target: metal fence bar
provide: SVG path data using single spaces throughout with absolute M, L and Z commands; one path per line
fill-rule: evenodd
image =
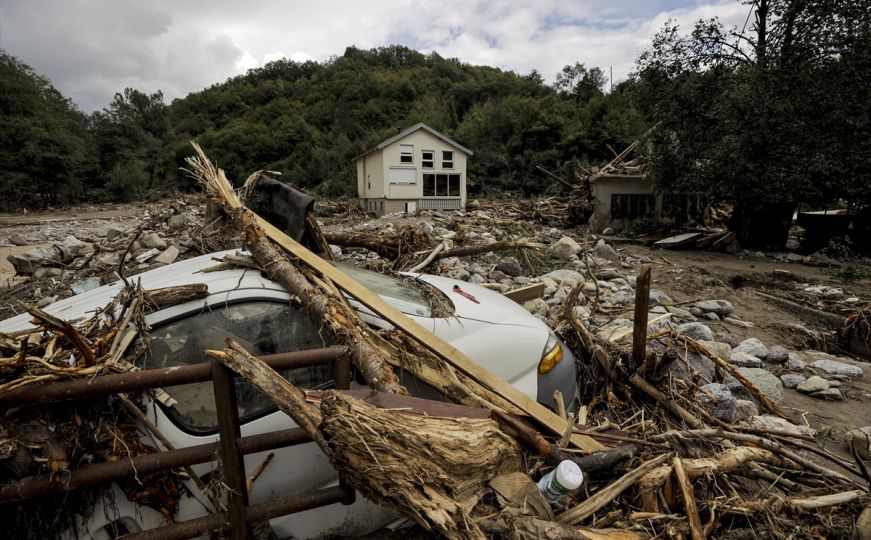
M 90 379 L 39 384 L 0 393 L 0 405 L 18 405 L 64 401 L 119 393 L 140 391 L 155 388 L 210 381 L 212 377 L 210 361 L 191 365 L 124 372 L 126 373 L 101 375 Z M 347 347 L 336 346 L 327 348 L 260 356 L 272 369 L 283 370 L 325 364 L 347 353 Z
M 323 506 L 342 502 L 346 496 L 345 491 L 339 486 L 302 493 L 249 506 L 248 511 L 248 516 L 251 521 L 262 521 Z M 121 540 L 182 540 L 199 536 L 211 531 L 223 529 L 228 519 L 225 513 L 220 513 L 123 536 Z
M 246 510 L 248 499 L 244 461 L 237 445 L 237 440 L 240 436 L 239 420 L 235 386 L 235 372 L 215 360 L 212 365 L 212 373 L 214 393 L 220 438 L 221 469 L 228 489 L 228 523 L 232 528 L 232 536 L 234 540 L 249 540 L 250 532 L 246 518 Z
M 218 441 L 186 448 L 147 454 L 123 460 L 100 463 L 68 472 L 49 475 L 33 476 L 0 485 L 0 503 L 6 503 L 110 482 L 132 477 L 136 474 L 144 474 L 178 468 L 212 461 L 218 446 Z M 307 433 L 302 428 L 294 428 L 240 438 L 237 444 L 243 454 L 256 453 L 305 443 L 311 440 Z

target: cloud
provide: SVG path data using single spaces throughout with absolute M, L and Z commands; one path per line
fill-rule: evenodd
M 352 3 L 329 0 L 310 2 L 268 0 L 246 3 L 226 0 L 198 1 L 153 0 L 148 2 L 119 2 L 115 0 L 13 1 L 0 2 L 0 46 L 46 76 L 86 112 L 107 106 L 114 94 L 129 86 L 148 92 L 161 90 L 168 99 L 177 98 L 253 68 L 286 56 L 296 61 L 323 60 L 342 54 L 348 45 L 366 48 L 399 44 L 476 64 L 484 64 L 525 73 L 536 70 L 549 82 L 564 65 L 579 62 L 613 71 L 616 81 L 627 77 L 635 59 L 668 17 L 676 19 L 688 30 L 696 19 L 718 15 L 727 25 L 742 25 L 749 8 L 734 0 L 629 0 L 607 3 L 591 0 L 490 1 L 430 0 L 358 0 Z

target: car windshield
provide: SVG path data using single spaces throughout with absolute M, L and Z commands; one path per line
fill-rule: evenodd
M 432 304 L 422 290 L 423 285 L 416 282 L 412 278 L 404 279 L 359 268 L 347 263 L 337 262 L 335 266 L 366 288 L 379 296 L 396 300 L 397 307 L 404 313 L 427 317 L 432 317 Z

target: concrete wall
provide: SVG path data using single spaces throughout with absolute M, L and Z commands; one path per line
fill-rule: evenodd
M 643 176 L 609 175 L 597 178 L 592 184 L 592 193 L 594 200 L 594 212 L 590 222 L 591 231 L 598 233 L 608 227 L 620 229 L 629 227 L 633 220 L 613 219 L 611 215 L 611 207 L 612 195 L 618 194 L 649 195 L 654 194 L 652 181 Z M 661 213 L 662 196 L 655 196 L 655 216 Z

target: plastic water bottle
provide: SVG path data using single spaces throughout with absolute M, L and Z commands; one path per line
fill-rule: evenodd
M 545 497 L 553 504 L 557 503 L 562 497 L 573 492 L 579 488 L 583 481 L 583 473 L 580 468 L 575 462 L 568 460 L 564 460 L 554 469 L 539 480 L 538 487 Z

